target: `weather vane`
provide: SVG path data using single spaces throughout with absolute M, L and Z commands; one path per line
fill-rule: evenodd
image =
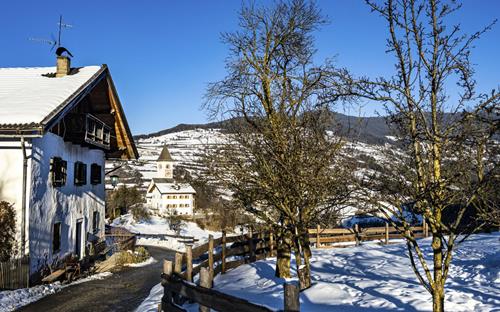
M 65 48 L 61 45 L 61 40 L 62 30 L 66 28 L 71 28 L 74 26 L 63 22 L 63 18 L 61 14 L 59 20 L 58 25 L 58 36 L 57 40 L 51 33 L 51 39 L 40 38 L 36 38 L 30 37 L 29 40 L 39 42 L 46 43 L 52 45 L 51 50 L 52 52 L 57 45 L 56 54 L 58 56 L 62 56 L 62 55 L 65 51 L 69 56 L 73 57 L 73 55 Z

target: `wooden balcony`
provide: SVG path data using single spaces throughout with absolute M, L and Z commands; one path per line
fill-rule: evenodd
M 86 119 L 85 142 L 89 144 L 95 145 L 104 149 L 110 149 L 111 128 L 102 121 L 90 114 L 86 114 Z

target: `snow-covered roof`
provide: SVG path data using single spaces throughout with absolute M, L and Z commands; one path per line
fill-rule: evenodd
M 193 187 L 189 184 L 185 183 L 155 183 L 155 185 L 158 189 L 161 194 L 195 194 L 196 192 Z
M 29 125 L 40 124 L 63 104 L 74 95 L 100 72 L 101 66 L 89 66 L 73 69 L 72 73 L 67 76 L 55 78 L 53 76 L 56 71 L 56 67 L 16 68 L 0 68 L 0 125 Z

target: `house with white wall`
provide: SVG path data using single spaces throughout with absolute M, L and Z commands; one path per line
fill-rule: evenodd
M 152 179 L 149 185 L 146 195 L 146 200 L 149 208 L 158 213 L 164 215 L 177 215 L 192 216 L 195 203 L 195 196 L 196 192 L 192 186 L 188 183 L 177 183 L 174 179 L 173 174 L 175 162 L 171 156 L 166 145 L 162 150 L 156 162 L 157 168 L 157 177 Z
M 0 200 L 9 202 L 14 206 L 16 214 L 16 237 L 22 254 L 30 257 L 30 272 L 32 276 L 49 265 L 54 265 L 71 256 L 81 259 L 85 257 L 91 243 L 104 238 L 105 200 L 104 168 L 106 159 L 137 159 L 138 153 L 107 65 L 72 68 L 68 57 L 58 55 L 56 67 L 17 68 L 0 68 Z

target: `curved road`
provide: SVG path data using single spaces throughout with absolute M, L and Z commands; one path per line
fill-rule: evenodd
M 134 311 L 149 294 L 151 288 L 160 282 L 160 275 L 162 268 L 163 259 L 173 259 L 175 252 L 167 249 L 147 246 L 150 255 L 158 261 L 145 267 L 133 268 L 126 268 L 102 280 L 96 280 L 70 286 L 63 289 L 59 292 L 55 294 L 47 296 L 33 303 L 19 309 L 18 311 L 43 312 L 55 311 L 59 312 L 82 311 L 90 311 L 94 312 L 107 311 Z

